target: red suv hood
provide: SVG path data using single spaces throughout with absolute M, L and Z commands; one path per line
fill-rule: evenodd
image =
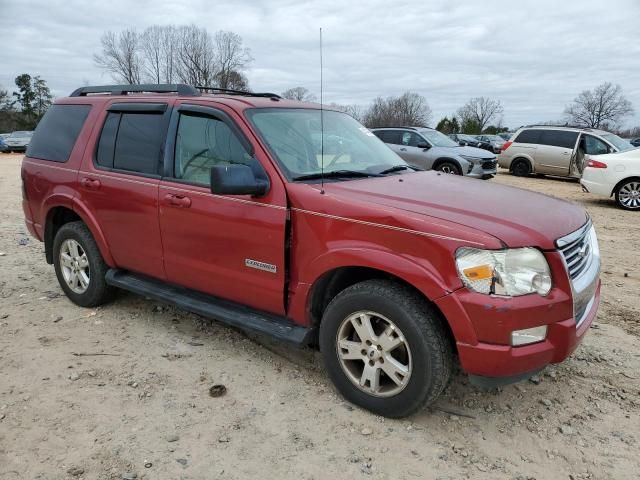
M 510 247 L 535 246 L 544 249 L 555 249 L 555 240 L 580 228 L 588 219 L 584 209 L 574 204 L 545 195 L 518 188 L 501 185 L 493 182 L 430 172 L 417 173 L 325 184 L 325 190 L 329 193 L 349 200 L 382 205 L 421 214 L 456 223 L 482 231 L 499 239 Z

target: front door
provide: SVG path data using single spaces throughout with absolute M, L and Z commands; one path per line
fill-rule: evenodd
M 180 285 L 277 314 L 284 314 L 285 262 L 285 226 L 287 218 L 286 194 L 282 183 L 262 150 L 254 150 L 250 142 L 239 126 L 241 121 L 232 117 L 233 113 L 208 107 L 183 104 L 173 111 L 165 160 L 165 174 L 159 185 L 160 225 L 164 254 L 164 264 L 168 280 Z M 265 170 L 270 178 L 271 189 L 264 197 L 256 198 L 246 195 L 213 195 L 210 190 L 210 170 L 212 165 L 241 163 Z

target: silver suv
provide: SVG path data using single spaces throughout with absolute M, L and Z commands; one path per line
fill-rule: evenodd
M 493 177 L 497 172 L 497 162 L 494 154 L 485 150 L 473 147 L 459 145 L 441 132 L 430 128 L 402 127 L 398 128 L 379 128 L 370 130 L 389 146 L 396 153 L 408 163 L 422 169 L 428 170 L 432 169 L 447 173 L 485 179 Z
M 585 155 L 591 156 L 627 150 L 634 148 L 630 143 L 614 134 L 602 130 L 574 127 L 533 126 L 521 127 L 513 136 L 512 140 L 505 143 L 498 158 L 499 165 L 503 168 L 509 169 L 511 173 L 517 176 L 524 176 L 534 173 L 538 174 L 579 178 L 584 168 Z

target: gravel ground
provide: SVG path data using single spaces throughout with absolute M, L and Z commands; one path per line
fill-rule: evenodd
M 603 257 L 603 303 L 597 321 L 578 350 L 565 363 L 551 367 L 533 380 L 487 393 L 471 386 L 463 375 L 458 375 L 435 406 L 405 420 L 388 420 L 348 405 L 328 382 L 317 353 L 289 349 L 184 312 L 123 292 L 113 303 L 93 311 L 76 307 L 61 294 L 52 267 L 45 263 L 42 244 L 29 237 L 23 223 L 19 175 L 20 155 L 0 155 L 0 305 L 0 479 L 237 479 L 260 478 L 322 479 L 326 478 L 433 479 L 483 478 L 500 479 L 638 479 L 640 430 L 640 358 L 639 343 L 640 215 L 619 210 L 611 203 L 582 193 L 577 182 L 537 178 L 520 179 L 503 174 L 490 181 L 514 185 L 582 203 L 590 212 L 598 229 Z M 225 384 L 226 395 L 212 399 L 208 389 L 214 384 Z

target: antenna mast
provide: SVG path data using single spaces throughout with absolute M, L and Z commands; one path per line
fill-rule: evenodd
M 320 54 L 320 112 L 321 134 L 321 194 L 324 194 L 324 139 L 323 110 L 323 67 L 322 44 L 322 26 L 319 30 Z

